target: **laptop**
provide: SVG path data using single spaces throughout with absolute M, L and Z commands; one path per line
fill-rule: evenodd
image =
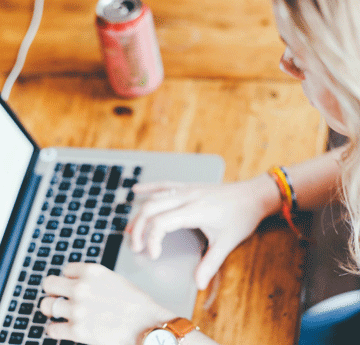
M 123 275 L 153 297 L 161 305 L 184 317 L 191 318 L 197 294 L 194 278 L 194 270 L 202 255 L 206 245 L 203 237 L 198 232 L 188 229 L 182 229 L 166 236 L 161 257 L 153 262 L 146 253 L 134 254 L 129 248 L 129 239 L 124 230 L 129 220 L 135 215 L 141 204 L 131 189 L 135 183 L 168 180 L 205 183 L 220 183 L 223 177 L 224 163 L 221 157 L 215 155 L 163 153 L 132 151 L 62 148 L 52 148 L 40 149 L 5 102 L 0 98 L 0 160 L 2 164 L 0 175 L 0 299 L 0 344 L 55 345 L 61 342 L 46 338 L 45 329 L 49 321 L 39 310 L 41 300 L 44 296 L 41 286 L 43 278 L 49 275 L 60 275 L 67 262 L 92 262 L 99 263 Z

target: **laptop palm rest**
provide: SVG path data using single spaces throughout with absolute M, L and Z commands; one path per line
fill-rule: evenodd
M 194 277 L 195 269 L 200 260 L 206 244 L 204 238 L 198 231 L 182 229 L 166 235 L 163 244 L 163 250 L 159 259 L 154 261 L 150 258 L 149 254 L 145 251 L 139 254 L 134 254 L 129 247 L 129 235 L 125 234 L 124 242 L 121 247 L 119 255 L 114 271 L 119 273 L 132 282 L 142 290 L 150 295 L 160 305 L 174 312 L 179 316 L 190 318 L 192 317 L 193 309 L 197 295 L 197 290 Z

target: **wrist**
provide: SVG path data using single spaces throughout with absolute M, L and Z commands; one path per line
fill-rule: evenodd
M 262 208 L 263 218 L 273 215 L 281 211 L 282 202 L 278 187 L 276 183 L 272 177 L 267 173 L 263 173 L 254 179 L 257 186 L 256 190 L 257 190 L 259 200 Z
M 200 329 L 189 320 L 181 317 L 175 317 L 165 322 L 160 325 L 156 325 L 153 327 L 145 331 L 139 343 L 142 345 L 156 345 L 160 344 L 167 345 L 176 345 L 183 344 L 186 338 L 189 334 Z

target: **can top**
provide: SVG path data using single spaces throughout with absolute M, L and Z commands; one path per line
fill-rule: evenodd
M 139 0 L 99 0 L 97 5 L 96 12 L 97 15 L 108 22 L 113 23 L 120 23 L 125 22 L 136 19 L 141 13 L 142 2 Z

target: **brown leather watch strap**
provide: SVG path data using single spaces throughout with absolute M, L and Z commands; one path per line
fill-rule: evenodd
M 167 322 L 166 327 L 167 328 L 171 330 L 178 338 L 182 338 L 188 333 L 195 329 L 198 329 L 191 321 L 185 318 L 178 317 Z

